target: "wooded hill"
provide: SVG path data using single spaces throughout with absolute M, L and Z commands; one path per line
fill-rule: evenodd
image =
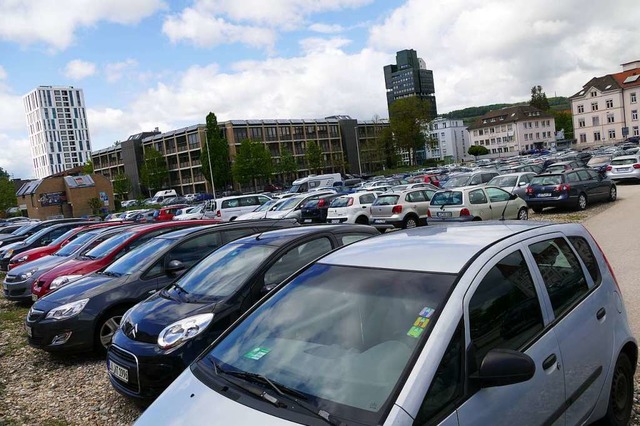
M 511 104 L 496 104 L 481 106 L 464 108 L 464 109 L 452 111 L 443 115 L 445 118 L 456 119 L 462 119 L 465 125 L 469 125 L 471 124 L 483 115 L 490 111 L 507 107 L 515 106 L 528 105 L 528 101 Z M 570 110 L 571 106 L 569 99 L 565 97 L 550 97 L 548 99 L 551 110 L 557 111 Z

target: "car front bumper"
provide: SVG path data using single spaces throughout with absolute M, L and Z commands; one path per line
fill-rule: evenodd
M 93 318 L 83 313 L 75 317 L 64 320 L 57 320 L 45 319 L 46 312 L 31 310 L 27 316 L 25 323 L 29 345 L 35 348 L 51 352 L 59 353 L 64 352 L 84 352 L 94 350 L 94 325 Z M 54 340 L 59 340 L 55 344 Z
M 2 285 L 5 298 L 12 301 L 32 301 L 32 293 L 31 291 L 33 283 L 37 280 L 37 276 L 33 275 L 25 281 L 17 281 L 11 275 L 7 275 Z

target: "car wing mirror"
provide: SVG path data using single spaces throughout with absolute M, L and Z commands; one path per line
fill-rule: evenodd
M 510 195 L 509 199 L 511 200 L 515 200 L 519 197 L 518 196 L 517 194 L 510 194 Z
M 181 261 L 175 259 L 170 261 L 169 262 L 165 268 L 165 272 L 168 274 L 174 274 L 178 272 L 182 271 L 187 268 L 186 267 Z
M 493 349 L 485 355 L 478 371 L 469 377 L 480 386 L 484 388 L 489 387 L 504 386 L 524 382 L 530 379 L 534 376 L 536 368 L 533 359 L 529 356 L 521 352 L 507 349 Z
M 519 181 L 518 186 L 522 187 L 527 185 L 527 182 L 521 181 L 523 182 L 520 182 Z

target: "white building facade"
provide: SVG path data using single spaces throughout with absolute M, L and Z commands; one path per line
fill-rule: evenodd
M 470 144 L 470 140 L 468 130 L 461 119 L 449 119 L 442 117 L 438 117 L 430 122 L 425 132 L 427 137 L 430 141 L 425 146 L 425 159 L 435 159 L 447 162 L 459 162 L 462 160 L 473 159 L 467 153 Z
M 574 134 L 578 144 L 587 147 L 620 142 L 630 136 L 640 136 L 640 124 L 638 117 L 640 106 L 638 99 L 640 95 L 640 61 L 622 64 L 623 72 L 593 78 L 577 93 L 570 97 L 573 118 Z
M 23 103 L 25 111 L 34 170 L 38 179 L 84 164 L 91 159 L 91 144 L 85 109 L 83 90 L 69 86 L 40 86 L 23 97 Z
M 495 157 L 517 155 L 522 152 L 538 149 L 544 149 L 553 148 L 555 141 L 555 120 L 552 115 L 531 106 L 514 106 L 492 111 L 484 115 L 475 123 L 469 127 L 470 144 L 483 146 L 489 150 L 490 157 Z

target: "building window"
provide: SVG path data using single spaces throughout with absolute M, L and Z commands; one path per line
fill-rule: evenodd
M 608 131 L 608 135 L 609 139 L 614 139 L 616 138 L 616 134 L 615 129 L 609 129 Z
M 578 105 L 577 108 L 577 112 L 580 113 L 584 113 L 584 106 L 582 105 Z
M 591 110 L 594 111 L 598 111 L 598 102 L 592 102 L 591 105 Z
M 592 124 L 593 126 L 597 126 L 601 124 L 599 122 L 599 118 L 598 116 L 594 116 L 593 118 L 592 116 Z
M 581 127 L 585 127 L 586 123 L 585 125 L 585 120 L 584 118 L 580 118 L 578 121 L 578 127 L 583 128 Z
M 595 97 L 597 96 L 597 92 L 596 91 L 592 91 L 590 95 L 592 96 L 590 97 Z
M 610 100 L 606 100 L 606 107 L 609 108 L 613 108 L 613 100 L 609 99 Z
M 587 134 L 580 134 L 579 136 L 581 144 L 582 143 L 586 143 L 587 140 L 586 135 Z
M 614 114 L 607 114 L 607 123 L 614 123 L 615 119 L 614 118 Z
M 632 103 L 636 103 L 637 101 L 636 92 L 632 92 L 631 94 L 630 92 L 630 102 Z
M 639 126 L 633 126 L 633 136 L 640 136 L 640 131 Z
M 632 110 L 631 113 L 631 119 L 635 121 L 639 120 L 638 119 L 638 111 L 636 110 Z
M 525 133 L 524 136 L 524 140 L 527 141 L 529 140 L 528 136 L 529 135 Z
M 594 141 L 601 141 L 601 135 L 599 131 L 595 131 L 597 132 L 594 132 Z

